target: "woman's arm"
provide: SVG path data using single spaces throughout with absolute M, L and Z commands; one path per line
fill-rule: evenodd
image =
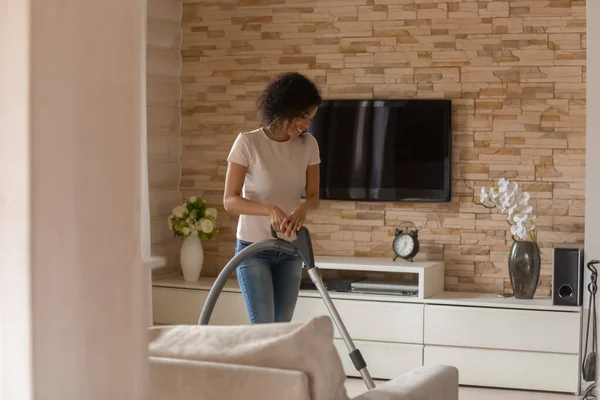
M 275 206 L 245 199 L 241 195 L 247 169 L 247 167 L 234 162 L 229 162 L 225 182 L 225 187 L 223 201 L 224 207 L 227 212 L 238 215 L 253 215 L 270 216 L 273 225 L 276 231 L 278 231 L 282 221 L 287 217 L 282 210 Z
M 229 162 L 226 174 L 224 195 L 223 202 L 225 210 L 230 213 L 239 215 L 243 214 L 248 215 L 260 215 L 265 216 L 270 215 L 269 206 L 265 204 L 245 199 L 241 195 L 247 169 L 247 167 L 233 162 Z
M 305 195 L 306 201 L 304 202 L 309 210 L 318 209 L 320 202 L 319 198 L 320 182 L 320 173 L 319 164 L 316 164 L 308 166 L 306 174 L 306 182 L 307 182 Z

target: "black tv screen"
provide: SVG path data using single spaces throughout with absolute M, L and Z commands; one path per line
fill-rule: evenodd
M 320 173 L 320 197 L 325 200 L 439 202 L 451 201 L 451 134 L 451 101 L 445 100 L 409 99 L 409 100 L 327 100 L 319 107 L 309 129 L 319 143 L 321 160 Z

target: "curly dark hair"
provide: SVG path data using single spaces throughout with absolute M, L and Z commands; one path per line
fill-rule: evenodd
M 321 105 L 322 99 L 315 84 L 302 74 L 295 72 L 288 72 L 280 75 L 274 80 L 269 83 L 258 99 L 258 110 L 265 125 L 270 125 L 278 121 L 288 121 L 303 116 L 313 108 Z

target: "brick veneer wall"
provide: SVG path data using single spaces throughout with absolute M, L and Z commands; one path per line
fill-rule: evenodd
M 445 98 L 453 100 L 453 202 L 445 204 L 418 204 L 342 202 L 323 202 L 321 208 L 308 218 L 317 254 L 369 256 L 391 256 L 393 226 L 403 220 L 422 225 L 420 259 L 446 261 L 446 289 L 510 293 L 507 262 L 511 239 L 505 216 L 473 204 L 470 186 L 479 187 L 503 176 L 520 182 L 531 192 L 538 215 L 539 239 L 542 249 L 543 268 L 539 294 L 550 292 L 553 245 L 584 240 L 585 102 L 585 2 L 577 0 L 454 1 L 422 0 L 333 0 L 313 1 L 275 0 L 242 0 L 238 1 L 185 1 L 183 18 L 182 193 L 202 193 L 222 211 L 222 194 L 228 151 L 238 131 L 257 127 L 255 99 L 270 77 L 281 71 L 297 70 L 316 80 L 326 98 Z M 214 275 L 233 254 L 236 217 L 221 213 L 219 237 L 205 243 L 207 257 L 204 275 Z
M 147 125 L 149 192 L 151 220 L 151 250 L 153 256 L 163 256 L 167 258 L 167 268 L 154 273 L 166 273 L 178 270 L 178 259 L 179 243 L 172 236 L 167 226 L 167 218 L 171 211 L 181 200 L 181 194 L 179 188 L 181 169 L 179 161 L 180 153 L 180 123 L 181 119 L 179 105 L 181 97 L 181 84 L 180 79 L 182 67 L 181 52 L 181 27 L 182 5 L 181 0 L 147 0 L 147 54 L 146 58 L 147 78 Z

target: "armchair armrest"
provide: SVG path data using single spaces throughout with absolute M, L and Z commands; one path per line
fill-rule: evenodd
M 458 380 L 458 371 L 455 367 L 435 365 L 437 366 L 428 366 L 415 369 L 372 390 L 364 393 L 352 400 L 458 400 L 459 385 Z
M 150 365 L 150 395 L 149 400 L 210 400 L 214 399 L 225 400 L 235 399 L 258 400 L 273 398 L 296 400 L 310 400 L 310 394 L 307 376 L 300 371 L 229 364 L 158 357 L 149 357 Z

